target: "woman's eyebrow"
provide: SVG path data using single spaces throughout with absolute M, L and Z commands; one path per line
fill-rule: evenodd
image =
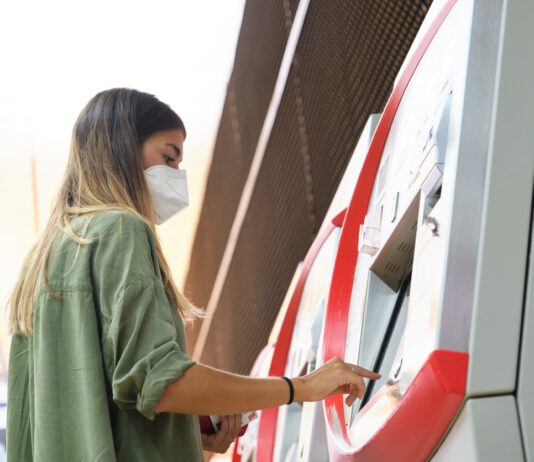
M 180 153 L 181 153 L 179 148 L 175 145 L 170 143 L 166 143 L 167 146 L 171 146 L 174 150 L 177 156 L 180 157 Z

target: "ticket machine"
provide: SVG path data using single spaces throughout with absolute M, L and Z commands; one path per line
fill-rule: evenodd
M 532 136 L 534 97 L 534 56 L 529 45 L 534 39 L 534 4 L 528 0 L 435 0 L 402 67 L 389 101 L 376 123 L 369 121 L 318 237 L 307 256 L 290 295 L 269 366 L 269 375 L 300 375 L 337 356 L 383 374 L 381 380 L 368 384 L 365 396 L 348 409 L 340 395 L 318 404 L 303 403 L 261 412 L 257 435 L 240 444 L 249 448 L 247 461 L 415 461 L 422 460 L 503 461 L 534 460 L 534 272 L 531 263 L 534 160 Z M 342 194 L 349 183 L 351 194 Z

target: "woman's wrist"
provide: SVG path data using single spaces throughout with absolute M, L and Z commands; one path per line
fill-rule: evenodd
M 294 390 L 294 399 L 292 399 L 296 402 L 300 402 L 307 401 L 306 394 L 305 386 L 305 382 L 303 378 L 301 377 L 293 377 L 295 378 L 291 378 Z

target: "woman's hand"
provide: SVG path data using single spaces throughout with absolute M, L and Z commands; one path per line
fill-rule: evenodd
M 368 378 L 374 380 L 380 379 L 381 375 L 368 370 L 353 364 L 346 363 L 338 357 L 335 357 L 318 369 L 310 374 L 292 379 L 295 390 L 295 401 L 320 401 L 330 396 L 343 393 L 349 395 L 346 399 L 346 405 L 351 406 L 357 398 L 362 398 L 365 392 L 365 385 L 362 377 Z
M 235 415 L 221 416 L 221 422 L 220 429 L 216 434 L 209 435 L 201 433 L 202 442 L 204 450 L 217 453 L 225 453 L 228 449 L 231 443 L 233 442 L 240 432 L 241 428 L 242 416 L 241 414 L 233 414 Z

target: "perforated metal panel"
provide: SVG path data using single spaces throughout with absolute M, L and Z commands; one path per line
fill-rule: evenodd
M 271 97 L 298 1 L 261 0 L 246 2 L 236 52 L 234 66 L 229 83 L 213 154 L 212 163 L 208 177 L 204 201 L 193 247 L 185 289 L 186 295 L 198 306 L 203 307 L 207 305 L 246 178 Z M 199 331 L 198 324 L 188 328 L 188 344 L 191 351 Z

